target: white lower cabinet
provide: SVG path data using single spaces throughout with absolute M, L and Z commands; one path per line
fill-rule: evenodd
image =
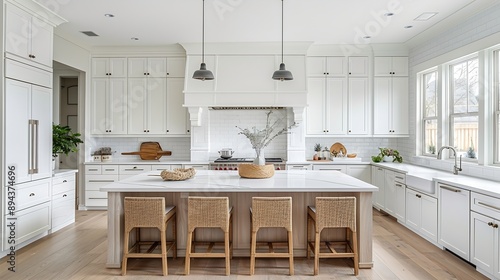
M 94 208 L 99 209 L 103 209 L 107 208 L 107 192 L 101 192 L 100 188 L 108 184 L 115 182 L 119 180 L 118 169 L 118 165 L 87 165 L 85 169 L 85 206 Z
M 385 206 L 383 210 L 394 217 L 396 217 L 399 221 L 404 223 L 405 219 L 405 174 L 397 172 L 390 170 L 384 170 L 384 184 Z
M 443 184 L 438 184 L 439 198 L 438 223 L 439 234 L 438 243 L 467 261 L 470 261 L 469 246 L 470 234 L 470 192 L 471 191 Z
M 384 169 L 380 167 L 372 166 L 371 179 L 372 177 L 371 184 L 379 188 L 378 192 L 374 192 L 373 195 L 373 206 L 379 210 L 383 210 L 385 207 L 385 192 L 384 181 L 385 183 Z
M 167 165 L 152 165 L 151 168 L 152 171 L 160 171 L 160 172 L 164 170 L 173 170 L 178 168 L 182 168 L 182 165 L 180 164 L 171 164 Z
M 132 176 L 140 174 L 146 172 L 151 171 L 151 165 L 130 165 L 126 164 L 128 165 L 119 165 L 119 173 L 118 171 L 119 176 L 119 180 L 122 180 Z
M 183 168 L 194 168 L 196 170 L 207 170 L 209 169 L 208 164 L 185 164 L 184 163 Z
M 52 218 L 52 227 L 51 231 L 52 233 L 70 224 L 75 222 L 75 201 L 76 197 L 75 184 L 75 172 L 70 172 L 69 174 L 55 175 L 52 180 Z
M 289 164 L 291 165 L 286 165 L 286 169 L 289 170 L 312 170 L 312 165 L 310 164 Z
M 313 170 L 333 171 L 338 171 L 344 173 L 346 173 L 346 166 L 344 165 L 330 165 L 322 164 L 320 165 L 315 165 L 313 166 Z
M 406 188 L 406 226 L 421 236 L 434 243 L 437 243 L 438 219 L 437 209 L 438 205 L 437 199 L 409 188 Z
M 490 278 L 500 279 L 500 231 L 499 227 L 500 223 L 500 199 L 472 192 L 471 193 L 471 215 L 470 219 L 471 225 L 471 237 L 470 242 L 471 246 L 470 255 L 470 261 L 475 265 L 477 270 Z
M 369 165 L 347 165 L 346 168 L 346 174 L 363 181 L 369 183 L 371 182 L 371 166 Z

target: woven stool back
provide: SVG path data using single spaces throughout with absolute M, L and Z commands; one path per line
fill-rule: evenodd
M 252 197 L 252 219 L 253 231 L 256 231 L 260 228 L 269 227 L 284 227 L 288 231 L 292 231 L 292 197 Z
M 189 197 L 188 199 L 188 231 L 193 231 L 195 228 L 200 227 L 221 228 L 225 232 L 229 231 L 229 197 Z
M 356 232 L 356 197 L 316 197 L 316 231 L 320 233 L 322 229 L 327 228 L 343 227 L 350 228 L 354 232 Z
M 124 201 L 125 231 L 129 231 L 135 227 L 150 227 L 157 228 L 161 230 L 165 225 L 164 217 L 165 213 L 165 201 L 164 197 L 125 197 Z

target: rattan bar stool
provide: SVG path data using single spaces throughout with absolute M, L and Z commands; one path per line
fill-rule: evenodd
M 354 274 L 358 276 L 358 255 L 356 225 L 356 197 L 317 197 L 315 206 L 308 206 L 307 223 L 307 240 L 308 244 L 307 257 L 309 260 L 311 251 L 314 253 L 314 275 L 319 274 L 319 258 L 353 258 L 354 266 Z M 326 228 L 346 228 L 346 241 L 320 241 L 321 231 Z M 314 225 L 315 239 L 311 240 L 310 235 Z M 326 245 L 326 252 L 320 250 L 323 243 Z
M 232 237 L 233 233 L 232 226 L 232 208 L 229 207 L 229 197 L 188 197 L 188 230 L 185 261 L 185 274 L 189 276 L 190 270 L 190 262 L 191 258 L 225 258 L 225 271 L 226 275 L 230 275 L 230 259 L 232 256 Z M 224 242 L 197 242 L 194 237 L 196 228 L 220 228 L 224 233 Z M 224 244 L 224 253 L 220 253 L 212 252 L 214 246 L 222 243 Z M 206 252 L 195 252 L 194 245 L 208 245 Z
M 289 258 L 289 271 L 290 275 L 294 275 L 293 253 L 292 214 L 292 197 L 252 197 L 252 208 L 250 209 L 251 221 L 251 251 L 250 274 L 252 276 L 255 272 L 255 258 Z M 257 233 L 260 228 L 285 228 L 287 231 L 287 242 L 257 242 Z M 273 245 L 277 243 L 284 243 L 288 245 L 288 252 L 284 253 L 275 252 Z M 268 245 L 270 251 L 263 253 L 257 253 L 257 244 L 261 245 L 263 244 Z
M 161 197 L 125 197 L 124 202 L 124 250 L 122 262 L 122 275 L 126 275 L 127 265 L 128 258 L 162 258 L 162 269 L 163 275 L 168 275 L 167 258 L 167 254 L 169 250 L 173 249 L 173 256 L 175 259 L 177 255 L 176 236 L 176 206 L 165 206 L 165 198 Z M 160 241 L 141 241 L 140 234 L 140 228 L 157 228 L 160 232 Z M 170 221 L 172 223 L 172 227 L 173 240 L 167 242 L 166 237 L 167 228 Z M 130 249 L 129 244 L 130 232 L 135 228 L 136 230 L 136 241 Z M 160 245 L 161 253 L 152 253 Z M 147 249 L 143 249 L 144 246 L 148 246 Z

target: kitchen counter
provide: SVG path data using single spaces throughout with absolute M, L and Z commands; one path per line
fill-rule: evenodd
M 498 198 L 500 198 L 500 182 L 488 180 L 462 175 L 454 175 L 451 171 L 447 172 L 419 166 L 402 163 L 382 162 L 380 163 L 371 163 L 372 165 L 387 168 L 392 170 L 406 173 L 408 181 L 408 176 L 412 176 L 426 181 L 439 182 L 452 185 L 480 193 Z
M 167 204 L 177 205 L 178 234 L 178 252 L 181 257 L 185 251 L 187 224 L 187 196 L 227 196 L 235 209 L 234 226 L 235 230 L 233 244 L 235 256 L 248 256 L 250 241 L 250 222 L 248 213 L 252 196 L 292 196 L 293 206 L 294 250 L 297 256 L 306 256 L 307 245 L 305 233 L 307 206 L 314 205 L 316 196 L 355 196 L 357 200 L 357 223 L 359 251 L 359 262 L 360 268 L 369 268 L 373 267 L 372 250 L 372 192 L 378 191 L 377 187 L 339 172 L 331 172 L 295 170 L 284 170 L 276 171 L 273 177 L 266 179 L 252 179 L 240 178 L 236 171 L 223 171 L 199 170 L 194 178 L 184 181 L 163 181 L 157 171 L 144 173 L 101 187 L 100 190 L 108 192 L 108 252 L 107 267 L 120 267 L 123 248 L 123 201 L 126 196 L 164 196 Z M 274 232 L 264 233 L 263 238 L 282 238 L 287 236 L 277 236 Z M 217 231 L 201 232 L 198 236 L 202 239 L 205 234 L 219 236 Z M 331 232 L 336 237 L 340 232 Z

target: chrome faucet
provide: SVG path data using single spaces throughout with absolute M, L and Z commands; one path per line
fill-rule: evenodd
M 458 171 L 462 171 L 461 165 L 462 161 L 462 155 L 460 155 L 460 166 L 457 166 L 457 153 L 455 148 L 451 146 L 442 146 L 439 150 L 437 155 L 437 159 L 442 159 L 442 150 L 445 149 L 449 149 L 453 151 L 453 153 L 455 161 L 454 167 L 453 174 L 457 175 L 458 173 Z

